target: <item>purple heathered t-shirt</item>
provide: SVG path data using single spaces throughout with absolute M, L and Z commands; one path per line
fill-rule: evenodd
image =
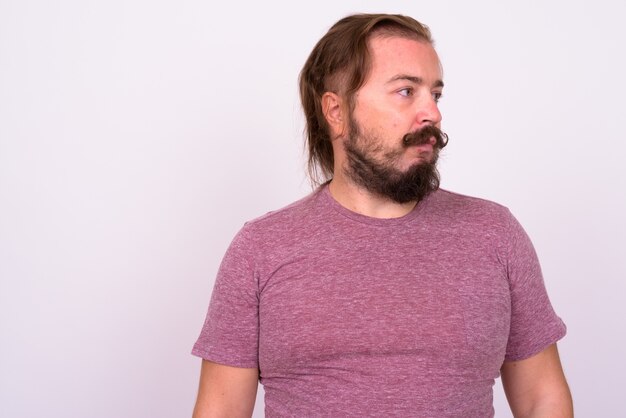
M 258 367 L 265 391 L 266 417 L 365 417 L 369 416 L 430 417 L 494 417 L 492 387 L 504 360 L 521 360 L 536 354 L 563 337 L 566 328 L 549 303 L 537 258 L 529 238 L 507 209 L 495 203 L 440 190 L 429 195 L 404 217 L 391 219 L 370 218 L 345 209 L 332 198 L 324 186 L 302 200 L 246 224 L 232 242 L 221 264 L 204 326 L 192 353 L 213 362 L 240 367 Z

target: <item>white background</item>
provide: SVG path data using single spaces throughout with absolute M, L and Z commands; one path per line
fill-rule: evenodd
M 297 75 L 313 45 L 338 18 L 357 11 L 407 13 L 431 26 L 445 71 L 446 90 L 441 105 L 450 142 L 440 163 L 444 188 L 505 203 L 526 227 L 539 253 L 552 303 L 570 330 L 559 346 L 579 417 L 623 417 L 626 286 L 624 140 L 626 83 L 624 6 L 622 1 L 434 2 L 368 1 L 252 2 L 113 0 L 0 0 L 0 417 L 189 417 L 196 393 L 200 360 L 189 354 L 203 321 L 216 269 L 228 244 L 243 222 L 289 203 L 310 191 L 305 175 Z M 496 417 L 510 416 L 496 382 Z M 263 416 L 261 399 L 254 416 Z

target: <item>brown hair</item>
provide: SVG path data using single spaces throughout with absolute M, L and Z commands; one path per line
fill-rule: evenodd
M 409 16 L 382 14 L 357 14 L 343 18 L 333 25 L 314 47 L 301 71 L 299 79 L 300 95 L 306 121 L 306 134 L 305 141 L 308 152 L 308 170 L 311 181 L 317 185 L 332 177 L 334 165 L 333 152 L 328 125 L 322 110 L 321 100 L 324 93 L 330 91 L 344 96 L 352 112 L 354 104 L 354 95 L 365 81 L 371 67 L 371 59 L 367 43 L 373 35 L 406 37 L 423 41 L 433 44 L 429 28 Z

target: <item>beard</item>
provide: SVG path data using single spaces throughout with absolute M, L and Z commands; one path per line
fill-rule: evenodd
M 398 203 L 405 203 L 413 201 L 419 202 L 430 193 L 438 189 L 440 184 L 440 176 L 436 166 L 440 149 L 446 146 L 448 139 L 447 135 L 435 126 L 429 125 L 416 132 L 408 133 L 398 140 L 398 148 L 386 151 L 377 139 L 372 137 L 365 137 L 360 133 L 357 123 L 351 117 L 349 137 L 344 144 L 347 157 L 347 163 L 344 169 L 350 179 L 370 192 L 374 194 L 388 198 Z M 435 141 L 430 159 L 417 162 L 404 171 L 397 168 L 402 156 L 409 146 L 429 143 L 433 137 Z M 383 158 L 375 158 L 379 153 Z

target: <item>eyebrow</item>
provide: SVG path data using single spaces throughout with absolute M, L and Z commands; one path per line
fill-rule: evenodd
M 423 84 L 424 82 L 422 78 L 420 77 L 403 74 L 398 74 L 390 79 L 387 83 L 387 84 L 400 80 L 404 80 L 412 82 L 416 84 Z M 445 83 L 441 80 L 436 80 L 433 86 L 434 87 L 443 87 Z

